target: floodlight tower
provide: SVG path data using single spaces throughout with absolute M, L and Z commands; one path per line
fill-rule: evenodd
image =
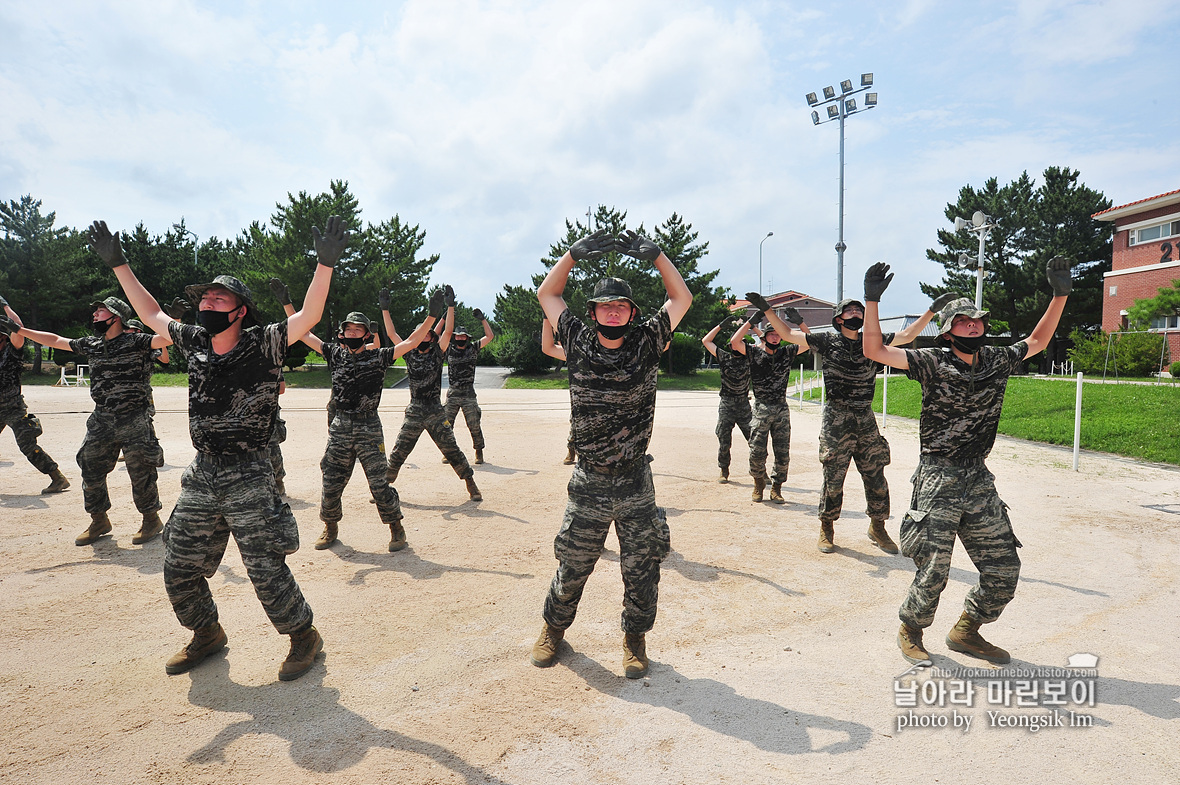
M 955 232 L 965 230 L 978 234 L 978 254 L 976 266 L 977 282 L 975 304 L 977 310 L 982 310 L 982 304 L 984 269 L 984 253 L 986 238 L 997 225 L 993 217 L 985 214 L 981 211 L 975 211 L 970 221 L 956 216 L 955 223 Z M 967 254 L 961 253 L 958 260 L 959 268 L 968 269 L 971 265 L 971 259 Z
M 841 92 L 838 96 L 832 86 L 823 87 L 823 100 L 820 102 L 815 92 L 806 94 L 807 104 L 812 107 L 826 106 L 826 119 L 821 120 L 818 109 L 811 112 L 813 124 L 817 125 L 838 119 L 840 130 L 839 157 L 839 238 L 835 248 L 837 252 L 837 302 L 843 299 L 844 244 L 844 138 L 845 118 L 849 115 L 876 107 L 878 94 L 874 92 L 867 92 L 864 97 L 864 106 L 858 108 L 854 95 L 873 88 L 873 73 L 863 73 L 860 79 L 860 88 L 854 91 L 852 80 L 844 80 L 840 82 Z

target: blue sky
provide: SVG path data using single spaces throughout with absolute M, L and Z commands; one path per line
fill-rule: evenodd
M 397 214 L 427 231 L 426 252 L 441 254 L 434 281 L 454 283 L 463 302 L 488 309 L 504 283 L 525 284 L 565 224 L 602 202 L 651 227 L 678 211 L 711 244 L 703 268 L 721 270 L 719 281 L 739 294 L 758 287 L 758 245 L 763 236 L 764 291 L 796 290 L 835 300 L 838 179 L 838 124 L 813 126 L 803 95 L 871 70 L 880 98 L 879 108 L 849 118 L 846 139 L 846 293 L 859 294 L 864 268 L 881 259 L 898 273 L 882 307 L 887 314 L 925 309 L 918 281 L 939 281 L 942 269 L 924 259 L 960 187 L 1066 165 L 1118 205 L 1180 187 L 1180 104 L 1174 96 L 1180 4 L 1173 0 L 857 3 L 721 2 L 468 2 L 445 0 L 319 3 L 69 2 L 0 4 L 0 200 L 32 194 L 63 223 L 80 227 L 100 216 L 119 229 L 141 222 L 158 234 L 182 217 L 200 237 L 231 237 L 254 220 L 265 221 L 288 192 L 323 192 L 331 179 L 347 179 L 370 223 Z

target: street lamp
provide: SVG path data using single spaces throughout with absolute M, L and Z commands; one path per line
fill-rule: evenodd
M 194 268 L 197 269 L 198 265 L 197 247 L 199 242 L 198 236 L 193 232 L 185 228 L 182 223 L 173 223 L 173 229 L 179 233 L 189 235 L 193 238 L 194 244 Z
M 837 302 L 843 299 L 844 244 L 844 136 L 845 118 L 849 115 L 876 107 L 878 95 L 876 92 L 866 92 L 864 96 L 864 106 L 858 107 L 853 95 L 869 90 L 873 87 L 873 73 L 865 73 L 861 75 L 859 88 L 854 90 L 852 80 L 844 80 L 840 82 L 840 94 L 838 95 L 832 86 L 823 87 L 823 101 L 813 92 L 806 95 L 807 104 L 812 107 L 826 106 L 826 118 L 821 119 L 818 109 L 811 111 L 811 117 L 815 125 L 835 120 L 839 120 L 840 128 L 839 159 L 839 237 L 835 249 L 837 253 Z
M 970 220 L 956 217 L 955 222 L 955 232 L 965 230 L 978 234 L 977 281 L 975 304 L 977 310 L 982 310 L 982 304 L 984 269 L 984 253 L 986 238 L 997 225 L 993 217 L 987 215 L 980 211 L 976 211 Z M 966 253 L 960 253 L 958 261 L 959 268 L 968 269 L 971 265 L 971 259 Z
M 765 241 L 773 235 L 773 232 L 768 232 L 766 236 L 761 241 L 759 245 L 759 293 L 764 295 L 762 280 L 762 246 Z

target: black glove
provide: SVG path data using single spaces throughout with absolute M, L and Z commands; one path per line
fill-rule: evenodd
M 760 311 L 764 312 L 769 311 L 771 307 L 767 300 L 760 294 L 755 292 L 748 292 L 745 296 L 748 301 Z
M 662 252 L 656 244 L 646 237 L 642 236 L 631 230 L 627 230 L 616 240 L 616 250 L 641 261 L 654 262 Z
M 338 216 L 331 216 L 328 220 L 325 232 L 322 236 L 318 227 L 312 226 L 314 246 L 317 257 L 320 264 L 333 269 L 341 257 L 351 235 L 344 228 L 344 221 Z
M 0 310 L 9 307 L 8 301 L 2 296 L 0 296 Z
M 945 293 L 934 300 L 928 309 L 934 313 L 940 312 L 947 304 L 955 299 L 959 299 L 957 293 Z
M 718 326 L 722 332 L 739 320 L 735 314 L 730 314 L 722 319 Z
M 89 230 L 88 237 L 90 249 L 97 253 L 104 262 L 112 269 L 127 264 L 121 246 L 119 232 L 112 234 L 104 221 L 95 221 Z
M 797 309 L 789 307 L 783 310 L 787 321 L 797 325 L 803 325 L 803 318 Z
M 569 253 L 576 262 L 583 262 L 600 258 L 607 252 L 614 250 L 615 239 L 606 229 L 602 228 L 589 235 L 578 240 L 570 246 Z
M 751 325 L 755 327 L 759 326 L 765 317 L 765 311 L 760 309 L 752 314 L 747 320 Z
M 445 309 L 444 299 L 445 295 L 443 290 L 440 286 L 431 296 L 429 302 L 428 311 L 429 315 L 437 320 L 441 317 Z
M 889 272 L 889 265 L 883 262 L 876 262 L 866 271 L 864 283 L 864 298 L 866 302 L 879 302 L 883 293 L 893 278 L 893 274 Z
M 1071 260 L 1062 256 L 1055 256 L 1048 263 L 1046 269 L 1047 278 L 1053 290 L 1054 297 L 1067 296 L 1072 292 Z
M 272 276 L 268 282 L 269 287 L 272 293 L 281 306 L 291 305 L 291 300 L 289 290 L 286 284 L 281 279 Z
M 381 288 L 378 293 L 378 298 L 379 306 L 382 311 L 386 311 L 390 310 L 391 304 L 391 294 L 389 288 Z
M 177 321 L 182 321 L 186 313 L 191 310 L 191 306 L 188 301 L 180 297 L 175 297 L 171 303 L 167 307 L 163 309 L 168 316 Z
M 474 317 L 481 323 L 486 320 L 486 317 L 482 310 L 477 308 L 472 311 Z
M 19 331 L 20 327 L 17 323 L 6 315 L 0 314 L 0 334 L 9 335 L 18 331 Z
M 446 285 L 443 287 L 444 295 L 444 300 L 446 307 L 451 308 L 456 307 L 456 297 L 452 285 Z

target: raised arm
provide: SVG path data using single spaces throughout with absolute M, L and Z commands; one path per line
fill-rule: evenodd
M 604 228 L 576 241 L 555 265 L 550 270 L 537 291 L 538 299 L 545 316 L 552 325 L 557 325 L 561 315 L 567 308 L 563 295 L 569 274 L 576 263 L 601 258 L 605 253 L 614 249 L 615 240 Z
M 31 340 L 41 345 L 66 351 L 71 351 L 70 340 L 57 334 L 20 327 L 19 329 L 12 332 L 12 336 L 18 335 Z M 13 342 L 14 347 L 19 348 L 15 342 Z
M 565 362 L 567 358 L 563 348 L 556 343 L 553 327 L 547 318 L 543 318 L 542 328 L 541 343 L 542 350 L 544 354 L 560 361 Z
M 1065 307 L 1068 296 L 1072 290 L 1071 269 L 1072 263 L 1067 257 L 1056 256 L 1047 263 L 1046 274 L 1053 291 L 1053 296 L 1044 314 L 1026 341 L 1028 347 L 1025 359 L 1033 356 L 1042 351 L 1054 335 Z
M 742 322 L 730 338 L 730 346 L 733 351 L 746 355 L 746 344 L 744 340 L 745 335 L 751 330 L 757 330 L 752 326 L 756 320 L 760 320 L 759 312 L 755 312 L 747 320 Z
M 730 323 L 730 317 L 726 317 L 722 322 L 717 325 L 702 338 L 702 343 L 708 352 L 714 356 L 717 356 L 717 347 L 714 341 L 719 333 Z
M 391 292 L 389 287 L 383 287 L 378 294 L 379 306 L 382 313 L 382 317 L 386 332 L 392 345 L 395 346 L 403 341 L 396 329 L 390 314 L 391 302 Z
M 862 345 L 864 357 L 901 370 L 908 369 L 908 357 L 905 350 L 891 346 L 885 346 L 879 320 L 879 300 L 893 277 L 887 264 L 879 262 L 871 266 L 865 275 L 865 316 Z
M 312 228 L 315 249 L 318 261 L 314 276 L 305 296 L 302 308 L 288 318 L 288 345 L 292 345 L 303 338 L 321 319 L 335 264 L 339 261 L 349 240 L 349 234 L 344 228 L 344 221 L 338 216 L 331 216 L 328 220 L 325 232 L 322 236 L 317 226 Z
M 445 353 L 447 351 L 454 328 L 454 311 L 456 302 L 454 290 L 450 285 L 443 286 L 444 298 L 444 302 L 447 307 L 445 323 L 443 333 L 439 335 L 439 350 Z
M 484 332 L 484 336 L 480 339 L 479 348 L 482 349 L 494 340 L 495 335 L 485 315 L 480 308 L 473 309 L 473 315 L 481 322 Z
M 428 333 L 436 320 L 431 316 L 427 316 L 427 318 L 417 326 L 405 340 L 399 342 L 393 347 L 396 357 L 400 358 L 417 346 L 418 346 Z
M 6 324 L 2 327 L 8 332 L 10 342 L 15 349 L 22 349 L 24 342 L 24 338 L 19 335 L 19 330 L 23 327 L 23 323 L 18 314 L 12 309 L 7 301 L 0 295 L 0 307 L 11 321 L 11 324 Z
M 618 251 L 638 260 L 653 263 L 661 275 L 668 297 L 664 307 L 668 313 L 672 329 L 676 328 L 692 304 L 693 296 L 677 269 L 657 245 L 649 239 L 639 235 L 635 231 L 628 230 L 619 237 L 616 246 Z
M 903 346 L 912 342 L 922 331 L 940 309 L 958 296 L 953 293 L 946 293 L 935 299 L 926 311 L 914 322 L 902 330 L 898 331 L 889 346 Z
M 112 269 L 131 305 L 145 325 L 151 328 L 153 332 L 163 335 L 169 335 L 168 326 L 173 319 L 162 309 L 157 301 L 137 279 L 126 260 L 122 251 L 119 232 L 112 234 L 104 221 L 95 221 L 90 228 L 88 234 L 89 247 Z

